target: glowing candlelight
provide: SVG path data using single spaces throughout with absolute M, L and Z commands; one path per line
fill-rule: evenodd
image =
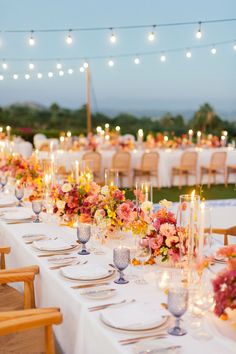
M 110 127 L 108 123 L 106 123 L 105 126 L 105 133 L 108 134 L 109 134 L 109 127 Z
M 201 131 L 198 131 L 197 134 L 197 144 L 200 145 L 201 141 L 201 135 L 202 135 Z
M 193 131 L 191 128 L 188 132 L 189 138 L 190 143 L 192 143 Z
M 203 201 L 200 205 L 200 224 L 199 231 L 198 248 L 198 257 L 200 261 L 203 257 L 204 239 L 205 220 L 205 204 Z
M 0 127 L 0 133 L 4 132 L 3 131 L 3 127 Z
M 10 126 L 6 126 L 7 138 L 10 139 L 11 131 L 11 127 Z
M 118 134 L 120 134 L 120 126 L 116 126 L 115 129 Z
M 72 134 L 69 130 L 67 133 L 67 137 L 70 138 L 71 138 Z
M 164 137 L 164 142 L 168 142 L 168 136 L 166 134 Z

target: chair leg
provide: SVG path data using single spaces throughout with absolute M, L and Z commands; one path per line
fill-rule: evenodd
M 55 354 L 55 346 L 54 342 L 53 331 L 52 326 L 46 326 L 45 329 L 45 338 L 46 354 Z
M 0 269 L 5 269 L 5 255 L 6 254 L 2 253 L 0 255 Z
M 180 171 L 179 174 L 179 189 L 183 188 L 182 187 L 182 171 Z
M 226 234 L 224 234 L 224 246 L 227 246 L 228 244 L 228 235 Z
M 225 187 L 228 187 L 228 173 L 226 168 L 224 171 L 224 183 Z
M 208 173 L 208 188 L 210 188 L 211 184 L 211 176 L 212 174 L 210 170 Z

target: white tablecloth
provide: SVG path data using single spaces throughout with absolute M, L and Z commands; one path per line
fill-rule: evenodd
M 171 187 L 171 175 L 172 167 L 179 165 L 181 156 L 185 150 L 178 149 L 174 150 L 168 149 L 151 150 L 156 151 L 160 154 L 159 168 L 158 166 L 159 174 L 159 180 L 161 187 Z M 187 150 L 189 151 L 193 150 L 198 152 L 198 179 L 200 175 L 200 166 L 209 164 L 212 153 L 218 151 L 227 151 L 227 164 L 232 164 L 236 165 L 236 149 L 232 150 L 231 148 L 209 149 L 202 149 L 196 148 Z M 81 160 L 84 153 L 84 151 L 70 152 L 60 150 L 54 152 L 55 157 L 58 166 L 64 166 L 68 172 L 71 168 L 73 160 Z M 104 168 L 111 168 L 112 162 L 112 157 L 116 151 L 112 150 L 101 150 L 100 152 L 102 156 L 102 161 L 101 172 L 104 177 Z M 149 150 L 134 150 L 130 152 L 131 154 L 131 174 L 134 168 L 140 168 L 141 162 L 141 158 L 144 152 Z M 40 152 L 39 157 L 42 158 L 48 158 L 51 154 L 47 152 Z M 189 185 L 195 184 L 195 177 L 190 176 L 188 181 Z M 223 176 L 217 175 L 216 182 L 219 183 L 223 183 Z M 236 183 L 236 175 L 230 175 L 230 182 Z M 178 177 L 175 177 L 174 185 L 178 185 Z M 158 185 L 156 180 L 154 177 L 153 182 L 154 186 Z M 205 176 L 203 182 L 207 183 L 207 176 Z M 123 182 L 127 184 L 127 181 Z
M 12 249 L 11 254 L 7 256 L 7 267 L 16 267 L 27 265 L 38 264 L 40 267 L 40 274 L 36 280 L 36 300 L 37 306 L 56 306 L 60 308 L 63 314 L 63 324 L 59 326 L 55 326 L 55 331 L 57 339 L 62 349 L 65 354 L 92 354 L 96 353 L 111 354 L 132 353 L 132 346 L 121 346 L 118 342 L 119 339 L 129 338 L 133 335 L 121 334 L 113 331 L 102 325 L 99 319 L 99 312 L 92 313 L 88 311 L 88 307 L 103 303 L 110 302 L 110 299 L 99 301 L 87 300 L 81 295 L 79 290 L 72 290 L 71 286 L 77 284 L 76 282 L 64 279 L 60 274 L 60 270 L 49 270 L 49 264 L 46 259 L 37 257 L 36 251 L 29 245 L 24 244 L 21 235 L 28 233 L 40 233 L 68 240 L 69 242 L 74 243 L 76 239 L 75 230 L 70 229 L 52 224 L 27 224 L 7 225 L 0 221 L 0 245 L 9 245 Z M 213 340 L 207 341 L 196 341 L 191 335 L 190 330 L 188 330 L 188 335 L 181 337 L 168 337 L 168 341 L 174 344 L 182 346 L 181 354 L 196 354 L 203 353 L 214 354 L 218 353 L 223 354 L 231 354 L 235 353 L 235 342 L 217 333 Z M 148 285 L 138 285 L 132 282 L 126 285 L 111 285 L 118 289 L 118 294 L 114 297 L 111 300 L 118 301 L 124 299 L 131 299 L 160 302 L 166 302 L 166 296 L 157 289 L 154 278 L 156 266 L 153 266 L 148 276 Z M 236 206 L 229 207 L 215 207 L 213 210 L 213 226 L 221 227 L 230 226 L 235 222 Z M 112 252 L 111 248 L 107 248 L 107 254 L 102 256 L 92 254 L 87 257 L 88 261 L 95 261 L 100 264 L 107 265 L 112 261 Z M 214 334 L 216 330 L 212 328 Z

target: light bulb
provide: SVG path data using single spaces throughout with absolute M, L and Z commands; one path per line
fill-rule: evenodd
M 110 37 L 110 42 L 112 43 L 116 43 L 117 38 L 116 37 L 113 31 L 112 30 Z
M 197 32 L 196 33 L 196 37 L 197 39 L 201 39 L 202 38 L 201 23 L 200 21 L 199 23 L 199 27 Z
M 30 75 L 29 74 L 25 74 L 25 76 L 24 76 L 26 80 L 29 80 L 30 79 Z
M 233 47 L 233 48 L 236 52 L 236 42 Z
M 59 71 L 59 76 L 63 76 L 64 75 L 64 71 L 62 70 Z
M 214 56 L 215 55 L 217 51 L 215 47 L 214 46 L 211 50 L 211 52 Z
M 140 62 L 140 60 L 137 56 L 134 60 L 134 63 L 138 65 Z
M 37 76 L 38 79 L 42 79 L 43 76 L 42 73 L 38 73 Z
M 151 32 L 150 32 L 148 36 L 148 40 L 151 42 L 155 40 L 155 32 L 153 31 Z
M 69 30 L 69 32 L 66 38 L 66 42 L 68 45 L 72 44 L 73 40 L 72 36 L 71 35 L 71 30 Z
M 2 63 L 2 67 L 5 71 L 8 67 L 8 64 L 5 62 Z
M 68 74 L 72 75 L 70 74 L 73 74 L 73 69 L 69 68 L 71 69 L 68 69 L 67 73 L 68 71 Z
M 189 58 L 193 57 L 192 56 L 192 54 L 190 50 L 189 49 L 186 53 L 186 57 Z
M 29 42 L 28 40 L 30 46 L 34 46 L 35 44 L 35 39 L 33 35 L 33 31 L 31 31 L 31 34 L 29 38 Z
M 160 58 L 161 62 L 165 62 L 166 61 L 166 57 L 163 53 Z
M 16 74 L 14 74 L 13 77 L 14 80 L 17 80 L 18 79 L 18 75 Z
M 88 62 L 85 61 L 83 64 L 84 69 L 85 68 L 88 68 L 89 65 Z
M 57 62 L 56 67 L 58 70 L 62 69 L 62 64 L 61 63 L 58 63 Z
M 108 62 L 108 65 L 111 67 L 115 66 L 114 65 L 114 61 L 110 59 Z
M 36 67 L 35 66 L 33 63 L 29 63 L 29 69 L 32 70 Z
M 53 73 L 52 72 L 48 72 L 48 77 L 51 78 L 53 77 Z
M 83 66 L 81 66 L 79 70 L 81 70 L 79 71 L 83 73 L 85 70 Z
M 2 75 L 0 75 L 0 81 L 4 80 L 4 76 Z

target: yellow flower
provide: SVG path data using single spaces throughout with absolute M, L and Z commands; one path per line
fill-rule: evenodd
M 161 206 L 167 209 L 171 208 L 172 206 L 172 202 L 165 199 L 164 199 L 160 201 L 159 204 Z
M 110 218 L 115 218 L 116 217 L 116 213 L 115 212 L 110 210 L 109 208 L 107 211 L 109 219 Z
M 62 187 L 62 191 L 65 193 L 70 192 L 72 188 L 71 184 L 69 183 L 65 183 Z
M 65 203 L 66 205 L 65 201 L 59 200 L 57 200 L 56 204 L 58 209 L 61 210 L 63 210 L 65 207 Z

